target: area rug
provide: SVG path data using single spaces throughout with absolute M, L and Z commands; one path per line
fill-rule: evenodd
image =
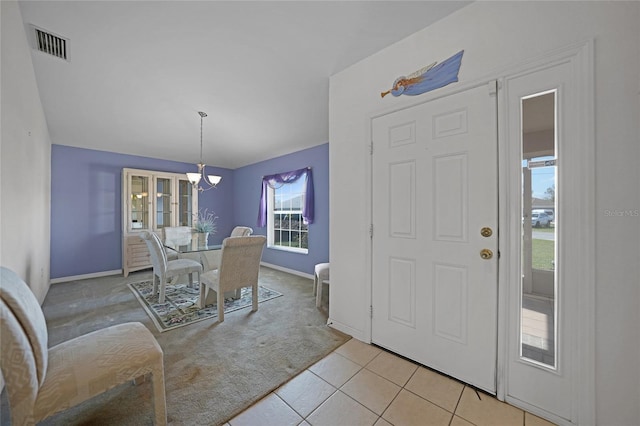
M 128 285 L 159 331 L 163 332 L 218 316 L 217 304 L 206 305 L 203 309 L 198 308 L 199 284 L 195 283 L 192 287 L 185 283 L 167 284 L 165 291 L 165 303 L 158 303 L 158 295 L 153 293 L 151 280 L 145 280 L 140 282 L 130 283 Z M 224 314 L 252 306 L 252 291 L 250 287 L 241 288 L 241 297 L 237 299 L 227 298 L 224 303 Z M 283 295 L 281 293 L 262 286 L 258 286 L 258 302 L 261 303 Z

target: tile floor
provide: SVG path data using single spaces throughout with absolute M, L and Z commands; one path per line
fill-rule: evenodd
M 448 426 L 489 425 L 550 426 L 549 422 L 505 403 L 456 381 L 373 346 L 352 339 L 333 352 L 228 422 L 225 426 L 256 426 L 317 425 L 338 426 L 373 425 L 377 426 L 400 425 L 444 425 Z

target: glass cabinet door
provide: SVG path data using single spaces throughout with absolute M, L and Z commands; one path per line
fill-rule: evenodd
M 167 227 L 174 226 L 172 223 L 172 184 L 173 180 L 170 178 L 156 177 L 156 229 L 160 229 Z
M 125 233 L 134 233 L 147 230 L 162 234 L 162 230 L 167 227 L 184 226 L 193 226 L 193 215 L 197 213 L 198 195 L 184 174 L 133 169 L 123 169 L 123 197 L 123 229 Z
M 193 211 L 194 206 L 193 187 L 189 181 L 185 179 L 178 179 L 178 198 L 177 203 L 178 209 L 177 226 L 192 226 L 194 210 Z
M 129 215 L 129 229 L 135 231 L 147 230 L 150 229 L 150 216 L 149 177 L 142 175 L 130 175 L 130 189 L 131 199 L 129 204 L 130 208 Z

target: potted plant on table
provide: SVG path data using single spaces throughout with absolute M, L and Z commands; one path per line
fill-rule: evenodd
M 208 236 L 211 234 L 215 234 L 217 230 L 217 223 L 218 216 L 216 216 L 215 212 L 209 212 L 207 208 L 203 210 L 199 210 L 197 215 L 194 214 L 193 227 L 194 232 L 198 234 L 199 243 L 203 245 L 208 245 Z

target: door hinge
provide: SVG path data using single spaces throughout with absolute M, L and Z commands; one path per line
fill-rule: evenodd
M 374 148 L 373 147 L 373 141 L 371 141 L 371 144 L 369 146 L 370 155 L 373 155 Z
M 497 80 L 493 80 L 486 84 L 489 90 L 489 95 L 491 96 L 495 96 L 497 92 L 498 88 L 498 82 Z
M 370 317 L 372 320 L 373 316 L 373 307 L 374 306 L 370 305 Z
M 370 224 L 369 232 L 371 240 L 373 237 L 373 224 Z

